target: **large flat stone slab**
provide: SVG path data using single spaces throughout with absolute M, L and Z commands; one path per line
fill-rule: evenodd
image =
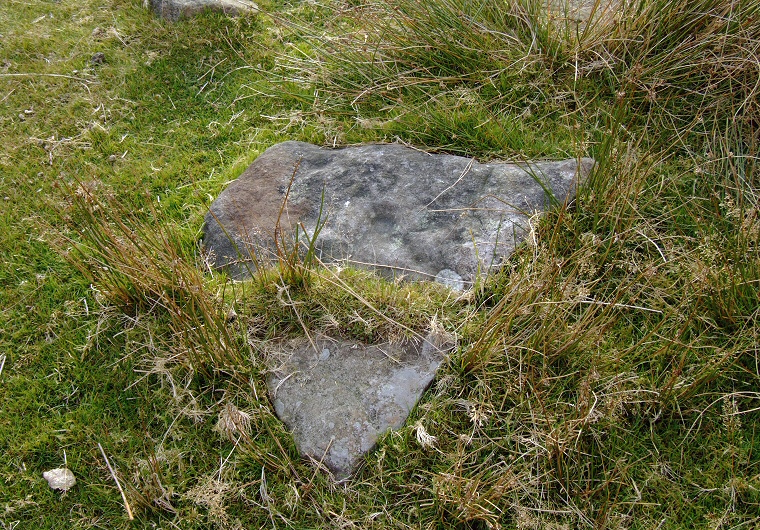
M 423 393 L 433 380 L 437 369 L 447 353 L 454 347 L 454 341 L 447 333 L 429 333 L 426 338 L 378 345 L 366 345 L 356 342 L 323 338 L 315 339 L 313 344 L 306 339 L 294 341 L 276 353 L 270 354 L 268 362 L 272 368 L 267 383 L 276 414 L 290 429 L 301 454 L 327 466 L 338 480 L 346 479 L 355 469 L 364 454 L 375 446 L 380 436 L 388 430 L 401 427 Z
M 150 0 L 151 9 L 160 17 L 171 21 L 176 21 L 182 18 L 190 18 L 207 9 L 223 12 L 230 15 L 236 15 L 247 12 L 257 12 L 258 8 L 257 4 L 250 0 Z
M 574 197 L 576 186 L 594 166 L 591 159 L 537 162 L 524 164 L 500 163 L 481 164 L 472 159 L 452 155 L 430 154 L 399 145 L 364 145 L 331 150 L 301 142 L 285 142 L 269 148 L 213 202 L 206 217 L 204 243 L 215 267 L 228 267 L 233 277 L 244 278 L 254 266 L 253 254 L 263 264 L 272 262 L 277 222 L 286 231 L 301 223 L 312 236 L 319 222 L 325 222 L 316 244 L 322 261 L 345 261 L 351 264 L 371 267 L 390 276 L 402 275 L 415 279 L 437 279 L 456 287 L 471 285 L 477 275 L 499 266 L 525 236 L 528 217 L 551 206 L 552 195 L 561 203 Z M 279 216 L 292 178 L 292 184 L 285 212 Z

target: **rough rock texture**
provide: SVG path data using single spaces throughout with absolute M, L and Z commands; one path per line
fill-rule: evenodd
M 620 9 L 621 0 L 550 0 L 548 5 L 549 9 L 549 17 L 553 20 L 575 22 L 579 24 L 581 28 L 585 28 L 587 24 L 592 17 L 596 20 L 595 25 L 602 29 L 614 21 L 614 16 Z
M 205 9 L 210 9 L 225 12 L 223 13 L 234 15 L 244 12 L 254 12 L 258 11 L 258 6 L 253 1 L 247 0 L 150 0 L 150 5 L 154 12 L 162 18 L 173 21 L 194 16 Z
M 43 476 L 47 481 L 50 488 L 66 491 L 73 487 L 76 483 L 76 479 L 73 473 L 68 468 L 57 468 L 44 472 L 43 471 Z
M 276 413 L 292 432 L 300 453 L 328 466 L 338 480 L 346 479 L 359 463 L 363 455 L 374 447 L 379 437 L 389 429 L 400 428 L 422 394 L 432 381 L 439 365 L 454 345 L 453 339 L 443 332 L 430 333 L 424 340 L 419 339 L 400 344 L 385 344 L 370 346 L 355 342 L 322 338 L 315 340 L 313 345 L 307 340 L 298 341 L 270 357 L 269 362 L 273 368 L 266 382 Z
M 437 279 L 455 288 L 470 285 L 478 273 L 486 272 L 512 253 L 516 244 L 525 237 L 527 217 L 550 206 L 549 189 L 560 203 L 574 196 L 579 168 L 581 180 L 594 165 L 591 159 L 523 164 L 495 163 L 481 164 L 467 158 L 449 155 L 433 155 L 399 145 L 366 145 L 330 150 L 301 142 L 284 142 L 268 149 L 214 201 L 206 218 L 204 244 L 215 267 L 229 266 L 232 276 L 242 278 L 254 268 L 255 261 L 266 263 L 272 259 L 278 217 L 292 178 L 292 184 L 285 211 L 279 220 L 283 233 L 301 222 L 311 237 L 319 221 L 325 222 L 316 242 L 322 261 L 344 260 L 352 264 L 369 265 L 391 276 L 400 274 L 416 279 Z

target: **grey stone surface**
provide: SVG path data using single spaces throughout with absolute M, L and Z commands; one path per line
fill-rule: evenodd
M 382 434 L 388 430 L 401 427 L 422 394 L 432 381 L 439 365 L 454 345 L 453 337 L 441 332 L 431 333 L 424 340 L 418 339 L 396 344 L 390 343 L 370 346 L 355 342 L 320 338 L 312 343 L 305 339 L 291 343 L 277 353 L 270 354 L 268 362 L 272 368 L 267 383 L 276 414 L 290 429 L 301 454 L 327 466 L 338 480 L 346 479 L 355 469 L 364 454 L 373 448 Z
M 319 221 L 326 222 L 316 241 L 320 257 L 325 262 L 343 260 L 356 265 L 370 266 L 390 276 L 401 275 L 414 279 L 441 279 L 453 286 L 470 286 L 477 275 L 499 265 L 525 236 L 528 217 L 550 206 L 549 190 L 560 203 L 573 197 L 578 179 L 583 179 L 594 163 L 589 159 L 523 164 L 499 163 L 480 164 L 469 158 L 449 155 L 433 155 L 399 145 L 364 145 L 331 150 L 300 142 L 284 142 L 268 149 L 214 201 L 206 218 L 204 243 L 214 267 L 228 266 L 233 277 L 243 278 L 253 267 L 252 255 L 265 264 L 272 259 L 277 221 L 292 177 L 292 186 L 280 224 L 283 233 L 301 223 L 311 237 Z
M 579 24 L 581 28 L 585 28 L 592 17 L 596 20 L 596 24 L 601 29 L 614 22 L 614 15 L 621 10 L 621 4 L 620 0 L 549 0 L 548 6 L 550 18 L 554 20 L 565 20 L 574 21 Z
M 48 483 L 50 488 L 64 491 L 64 492 L 72 488 L 76 483 L 76 479 L 73 472 L 66 468 L 58 468 L 43 472 L 43 478 L 45 478 Z
M 234 15 L 245 12 L 254 12 L 258 11 L 258 7 L 255 2 L 248 0 L 150 0 L 150 6 L 155 13 L 162 18 L 173 21 L 194 16 L 202 11 L 206 9 L 221 11 L 228 14 Z

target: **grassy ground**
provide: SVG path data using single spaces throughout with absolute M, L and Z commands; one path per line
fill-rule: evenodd
M 0 5 L 0 450 L 0 524 L 4 528 L 121 527 L 464 528 L 754 528 L 760 523 L 759 351 L 760 263 L 758 197 L 760 7 L 751 0 L 640 0 L 577 23 L 573 11 L 538 1 L 261 3 L 267 12 L 231 20 L 212 13 L 174 25 L 155 20 L 139 0 L 7 0 Z M 598 168 L 574 205 L 533 221 L 534 234 L 498 275 L 458 298 L 434 285 L 389 284 L 359 271 L 306 270 L 297 258 L 242 284 L 203 271 L 197 243 L 206 206 L 265 148 L 287 138 L 329 145 L 384 140 L 487 159 L 594 156 Z M 312 464 L 301 459 L 266 398 L 261 352 L 268 343 L 308 328 L 369 340 L 427 327 L 433 320 L 459 335 L 460 345 L 404 428 L 387 435 L 351 483 L 336 485 Z M 41 473 L 65 464 L 77 475 L 77 486 L 64 494 L 49 489 Z M 98 445 L 105 449 L 135 518 L 132 522 Z

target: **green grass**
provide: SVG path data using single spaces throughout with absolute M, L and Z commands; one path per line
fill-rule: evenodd
M 174 24 L 158 21 L 136 0 L 10 0 L 0 5 L 0 374 L 0 521 L 1 527 L 362 528 L 753 528 L 760 522 L 759 352 L 760 290 L 759 146 L 760 8 L 751 0 L 638 0 L 579 24 L 570 12 L 536 1 L 260 2 L 266 13 L 231 19 L 212 13 Z M 308 268 L 285 248 L 282 263 L 242 284 L 205 271 L 197 244 L 206 207 L 263 149 L 288 138 L 328 145 L 397 140 L 434 151 L 510 159 L 594 156 L 598 167 L 574 204 L 532 221 L 534 235 L 497 274 L 459 298 L 436 285 L 391 283 L 361 271 Z M 337 485 L 298 454 L 291 437 L 274 416 L 266 394 L 261 353 L 275 340 L 314 331 L 371 341 L 425 330 L 432 320 L 459 335 L 459 345 L 403 429 L 387 434 L 351 483 Z M 41 473 L 65 463 L 77 475 L 77 487 L 64 494 L 49 489 Z M 101 443 L 115 469 L 137 521 L 131 521 L 97 444 Z M 104 64 L 92 64 L 96 51 L 105 55 Z

